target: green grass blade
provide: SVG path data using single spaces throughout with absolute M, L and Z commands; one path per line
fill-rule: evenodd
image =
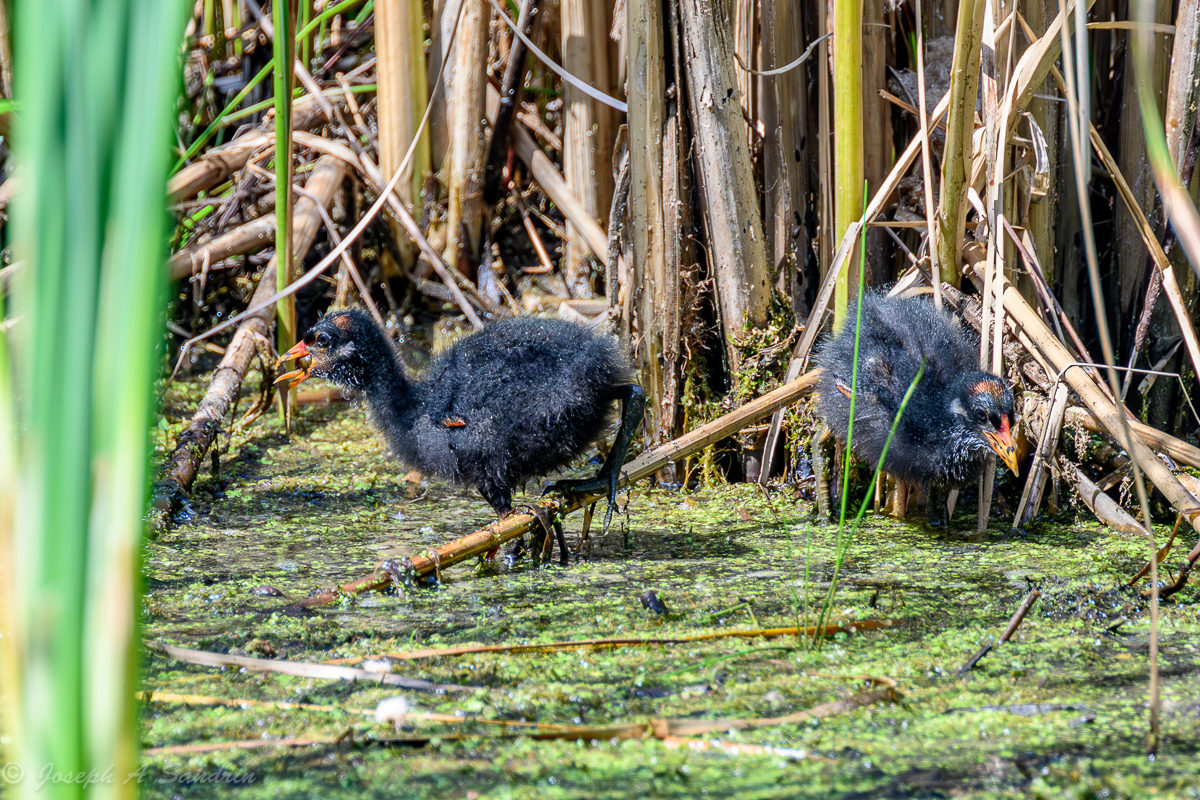
M 14 74 L 24 103 L 14 131 L 14 147 L 25 177 L 13 209 L 13 248 L 25 265 L 16 275 L 12 340 L 15 369 L 8 375 L 7 348 L 0 343 L 0 471 L 20 464 L 11 527 L 0 506 L 0 563 L 12 579 L 0 587 L 5 594 L 3 684 L 11 759 L 21 762 L 28 779 L 9 789 L 8 797 L 79 797 L 86 791 L 83 784 L 33 780 L 50 763 L 56 773 L 133 769 L 138 736 L 133 704 L 137 559 L 146 499 L 146 457 L 156 361 L 153 348 L 161 339 L 161 292 L 166 225 L 164 187 L 169 155 L 169 132 L 187 3 L 156 0 L 99 0 L 84 10 L 70 0 L 17 3 Z M 115 780 L 88 793 L 133 796 L 137 786 Z M 19 397 L 15 426 L 12 398 Z

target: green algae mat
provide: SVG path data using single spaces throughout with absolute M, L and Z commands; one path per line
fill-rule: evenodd
M 233 655 L 317 664 L 336 661 L 473 690 L 443 692 L 183 663 L 152 652 L 144 656 L 143 791 L 147 797 L 643 798 L 648 797 L 942 798 L 947 797 L 1200 798 L 1200 606 L 1194 585 L 1164 602 L 1160 619 L 1162 740 L 1155 759 L 1146 758 L 1149 634 L 1148 603 L 1123 585 L 1142 563 L 1146 543 L 1090 523 L 1040 524 L 1017 536 L 999 519 L 982 535 L 962 516 L 949 531 L 869 515 L 849 546 L 833 599 L 832 623 L 891 620 L 893 627 L 839 634 L 820 642 L 798 637 L 723 638 L 601 649 L 472 653 L 414 659 L 387 657 L 421 650 L 606 638 L 685 639 L 702 634 L 811 625 L 833 577 L 837 529 L 817 522 L 812 505 L 787 488 L 764 493 L 746 485 L 686 493 L 638 486 L 607 537 L 592 536 L 568 567 L 465 563 L 401 594 L 368 594 L 309 611 L 295 605 L 310 592 L 365 576 L 380 560 L 418 553 L 493 521 L 489 506 L 466 491 L 411 475 L 389 460 L 355 405 L 304 408 L 289 439 L 272 419 L 233 435 L 215 476 L 206 471 L 174 528 L 147 546 L 144 567 L 144 636 L 151 642 Z M 679 725 L 721 720 L 777 720 L 753 729 L 660 738 L 619 738 L 611 727 L 670 720 Z M 963 664 L 999 634 L 1032 586 L 1043 592 L 1015 636 L 961 675 Z M 547 730 L 500 725 L 504 721 L 578 727 L 578 737 L 537 738 Z M 377 722 L 377 705 L 402 696 L 412 716 Z M 666 605 L 664 614 L 646 608 L 640 598 L 650 590 Z M 568 542 L 578 545 L 580 517 L 566 519 Z M 168 443 L 172 419 L 169 402 L 162 443 Z

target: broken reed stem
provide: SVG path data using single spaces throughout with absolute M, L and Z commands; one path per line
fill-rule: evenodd
M 1027 524 L 1035 517 L 1040 505 L 1045 484 L 1049 474 L 1051 461 L 1058 445 L 1069 392 L 1064 384 L 1057 382 L 1052 388 L 1038 443 L 1013 522 L 1013 530 L 1018 529 Z
M 214 188 L 232 176 L 237 170 L 242 169 L 250 158 L 264 148 L 271 148 L 275 144 L 274 118 L 266 121 L 258 129 L 247 132 L 225 145 L 209 150 L 203 157 L 181 169 L 167 181 L 167 196 L 171 202 L 178 202 L 195 197 L 201 192 Z M 329 121 L 325 116 L 321 107 L 312 96 L 307 96 L 298 100 L 292 107 L 292 131 L 307 130 Z
M 1121 505 L 1087 477 L 1078 466 L 1060 456 L 1058 473 L 1075 491 L 1100 522 L 1117 531 L 1132 534 L 1144 534 L 1144 530 L 1140 522 L 1127 512 Z
M 261 202 L 265 213 L 255 218 L 227 230 L 200 245 L 188 247 L 173 254 L 168 261 L 169 279 L 173 281 L 184 280 L 201 271 L 206 261 L 210 266 L 236 255 L 242 255 L 259 250 L 274 243 L 277 221 L 273 212 L 275 199 L 273 195 L 265 195 Z
M 1027 595 L 1018 609 L 1014 614 L 1010 620 L 999 640 L 1001 644 L 1009 641 L 1023 621 L 1029 611 L 1040 596 L 1040 589 L 1034 588 Z
M 1183 519 L 1182 515 L 1177 515 L 1172 531 L 1166 543 L 1163 547 L 1158 550 L 1156 558 L 1157 562 L 1161 564 L 1169 552 L 1172 547 Z M 1148 561 L 1126 584 L 1127 587 L 1133 587 L 1144 577 L 1149 573 L 1151 568 Z

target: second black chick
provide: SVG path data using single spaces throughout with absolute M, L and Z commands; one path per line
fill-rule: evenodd
M 852 449 L 872 467 L 878 463 L 902 400 L 924 359 L 925 370 L 900 420 L 882 469 L 896 478 L 926 486 L 956 487 L 980 475 L 988 454 L 994 452 L 1016 475 L 1018 468 L 1010 429 L 1015 421 L 1013 394 L 1003 380 L 978 368 L 978 348 L 968 340 L 959 321 L 924 298 L 892 298 L 870 293 L 863 297 Z M 855 331 L 855 320 L 851 315 L 842 331 L 823 346 L 815 361 L 822 369 L 819 385 L 820 414 L 840 441 L 845 443 L 849 425 Z
M 563 494 L 604 492 L 610 500 L 603 527 L 607 532 L 612 514 L 621 470 L 644 411 L 645 397 L 615 339 L 597 335 L 581 325 L 559 320 L 519 318 L 494 323 L 481 331 L 467 335 L 433 359 L 425 375 L 418 379 L 409 375 L 389 337 L 369 316 L 357 310 L 335 312 L 319 320 L 280 361 L 308 358 L 308 363 L 278 379 L 294 386 L 313 375 L 363 392 L 373 422 L 381 429 L 393 454 L 403 463 L 419 471 L 474 486 L 501 517 L 512 511 L 513 487 L 569 465 L 603 437 L 610 425 L 614 401 L 622 401 L 621 421 L 613 447 L 597 477 L 588 480 L 558 482 L 548 489 Z

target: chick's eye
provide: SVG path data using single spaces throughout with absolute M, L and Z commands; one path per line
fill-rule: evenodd
M 974 413 L 976 420 L 981 423 L 986 423 L 988 420 L 988 415 L 986 411 L 982 409 L 976 409 Z
M 328 347 L 330 344 L 330 337 L 327 333 L 321 332 L 316 338 L 316 344 L 322 347 Z

